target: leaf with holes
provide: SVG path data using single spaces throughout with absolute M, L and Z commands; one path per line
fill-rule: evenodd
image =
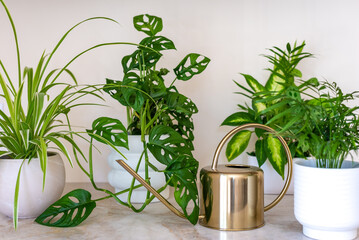
M 171 121 L 168 125 L 181 135 L 183 139 L 187 141 L 187 145 L 191 150 L 195 150 L 192 142 L 194 139 L 194 133 L 193 135 L 194 126 L 193 121 L 190 115 L 187 115 L 183 113 L 179 113 L 175 111 L 170 111 L 169 115 L 176 121 Z
M 186 217 L 192 224 L 196 224 L 198 219 L 199 214 L 198 199 L 198 191 L 196 181 L 196 177 L 198 169 L 198 162 L 192 157 L 188 155 L 178 155 L 171 164 L 166 167 L 165 173 L 168 178 L 173 177 L 170 183 L 171 186 L 174 186 L 174 195 L 175 199 L 178 204 L 182 209 Z M 191 212 L 187 213 L 190 208 Z
M 185 96 L 177 92 L 168 92 L 167 96 L 166 97 L 166 103 L 170 110 L 171 109 L 172 109 L 179 113 L 183 113 L 189 115 L 191 115 L 198 112 L 198 110 L 196 106 L 191 100 Z
M 146 49 L 148 50 L 137 50 L 130 55 L 124 56 L 121 62 L 123 68 L 123 72 L 126 73 L 132 70 L 140 70 L 140 68 L 144 67 L 147 69 L 149 69 L 154 66 L 159 60 L 161 56 L 161 54 L 157 52 L 153 51 Z
M 142 45 L 148 47 L 157 51 L 161 51 L 165 50 L 176 49 L 174 43 L 169 39 L 163 36 L 151 36 L 153 37 L 148 37 L 143 39 L 140 43 L 140 45 Z M 140 47 L 140 49 L 149 51 L 145 48 L 144 47 Z
M 227 145 L 226 152 L 226 156 L 229 162 L 230 161 L 231 161 L 240 155 L 247 147 L 249 143 L 252 132 L 248 130 L 243 130 L 245 131 L 241 131 L 235 134 L 228 143 Z
M 199 54 L 191 53 L 186 56 L 178 65 L 174 70 L 175 74 L 179 80 L 187 81 L 187 80 L 191 79 L 194 75 L 199 74 L 205 70 L 210 61 L 210 59 L 204 56 Z
M 225 119 L 221 125 L 232 126 L 239 126 L 243 124 L 250 123 L 254 123 L 254 117 L 248 113 L 244 112 L 236 112 Z
M 77 189 L 68 193 L 53 204 L 49 207 L 39 216 L 34 220 L 38 223 L 42 225 L 54 227 L 74 227 L 78 225 L 84 221 L 91 214 L 93 210 L 96 206 L 96 202 L 91 200 L 91 194 L 87 191 L 83 189 Z
M 268 135 L 268 136 L 265 141 L 265 146 L 267 154 L 267 156 L 270 162 L 273 167 L 282 178 L 284 179 L 284 168 L 287 161 L 284 149 L 281 143 L 277 138 L 272 135 Z
M 186 155 L 191 155 L 191 150 L 187 144 L 187 142 L 181 137 L 182 136 L 170 127 L 161 125 L 156 125 L 152 130 L 149 135 L 148 148 L 154 156 L 159 162 L 163 164 L 168 165 L 174 160 L 176 156 L 180 154 Z
M 142 14 L 144 15 L 139 15 L 134 17 L 133 20 L 134 27 L 139 31 L 143 32 L 150 36 L 155 36 L 158 32 L 162 31 L 163 25 L 162 20 L 160 17 L 154 16 L 147 14 Z
M 115 146 L 119 146 L 124 147 L 128 149 L 128 136 L 127 131 L 123 124 L 122 124 L 120 120 L 107 117 L 100 117 L 95 120 L 92 124 L 92 129 L 86 131 L 93 134 L 92 137 L 98 141 L 107 144 L 104 140 L 98 137 L 97 136 L 97 135 L 105 139 Z

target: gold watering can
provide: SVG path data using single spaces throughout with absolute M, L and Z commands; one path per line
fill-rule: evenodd
M 231 131 L 222 139 L 217 148 L 213 159 L 212 166 L 208 166 L 201 169 L 200 174 L 201 189 L 200 194 L 200 210 L 199 223 L 204 226 L 211 228 L 222 230 L 248 230 L 258 228 L 264 225 L 264 212 L 272 208 L 282 199 L 288 188 L 292 177 L 292 159 L 290 151 L 284 139 L 280 136 L 276 136 L 284 147 L 288 161 L 288 172 L 285 184 L 282 190 L 275 200 L 266 206 L 264 206 L 264 184 L 263 171 L 258 167 L 246 165 L 232 164 L 218 165 L 218 157 L 224 145 L 228 139 L 241 130 L 249 128 L 260 128 L 274 134 L 277 133 L 271 128 L 262 124 L 250 123 L 235 128 Z M 183 218 L 185 216 L 172 205 L 129 166 L 121 159 L 116 161 L 175 214 Z

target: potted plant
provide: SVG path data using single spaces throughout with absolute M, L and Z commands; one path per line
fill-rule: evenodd
M 163 68 L 157 69 L 157 64 L 162 56 L 162 51 L 175 49 L 174 43 L 166 37 L 157 35 L 163 29 L 162 18 L 146 14 L 133 17 L 134 28 L 148 35 L 139 44 L 138 49 L 130 55 L 123 57 L 122 64 L 124 75 L 122 81 L 107 79 L 103 90 L 125 107 L 127 111 L 127 127 L 118 119 L 106 117 L 101 117 L 95 120 L 88 132 L 91 138 L 90 143 L 90 155 L 92 154 L 93 140 L 105 143 L 115 150 L 109 158 L 109 163 L 112 169 L 109 175 L 109 181 L 115 188 L 116 192 L 97 187 L 93 177 L 92 156 L 89 157 L 89 171 L 82 169 L 89 177 L 95 189 L 102 191 L 109 196 L 98 199 L 91 199 L 91 193 L 82 189 L 77 189 L 67 194 L 52 205 L 37 218 L 36 222 L 47 226 L 64 227 L 71 227 L 76 226 L 85 220 L 96 206 L 97 201 L 111 197 L 121 204 L 130 208 L 136 212 L 142 211 L 155 197 L 146 190 L 141 190 L 140 186 L 115 160 L 123 159 L 150 184 L 162 194 L 170 186 L 174 187 L 174 198 L 183 211 L 185 217 L 193 224 L 197 223 L 199 214 L 197 180 L 198 161 L 192 156 L 194 134 L 192 115 L 198 111 L 196 105 L 187 97 L 180 93 L 174 84 L 177 80 L 188 81 L 195 75 L 204 71 L 210 61 L 207 57 L 194 53 L 188 54 L 174 69 L 175 78 L 168 86 L 163 77 L 168 74 L 170 70 Z M 133 202 L 143 202 L 140 207 L 133 206 Z M 70 200 L 75 197 L 77 201 Z M 135 192 L 140 189 L 140 193 Z M 56 218 L 61 215 L 60 219 Z
M 93 86 L 79 86 L 77 80 L 68 67 L 72 62 L 85 53 L 95 48 L 103 46 L 124 43 L 107 43 L 94 46 L 80 53 L 70 60 L 64 67 L 48 71 L 48 67 L 51 60 L 64 40 L 73 29 L 82 24 L 93 20 L 104 19 L 108 21 L 117 22 L 109 18 L 101 17 L 90 18 L 78 23 L 65 33 L 54 48 L 49 54 L 42 54 L 36 67 L 32 68 L 26 67 L 22 69 L 16 29 L 10 13 L 3 0 L 0 0 L 1 4 L 5 10 L 11 25 L 15 41 L 17 60 L 17 69 L 18 73 L 17 80 L 10 78 L 11 74 L 7 70 L 4 63 L 0 60 L 0 77 L 1 97 L 6 104 L 4 109 L 0 109 L 0 167 L 1 171 L 0 178 L 0 212 L 13 218 L 15 230 L 17 228 L 18 218 L 29 218 L 36 217 L 61 196 L 65 182 L 65 172 L 64 165 L 59 153 L 62 153 L 72 166 L 72 159 L 70 153 L 65 144 L 69 144 L 76 155 L 76 161 L 80 164 L 77 155 L 85 157 L 75 141 L 73 136 L 79 136 L 78 132 L 72 130 L 68 114 L 73 108 L 91 103 L 81 103 L 77 101 L 88 94 L 100 97 L 96 92 L 100 90 Z M 72 80 L 72 83 L 67 83 L 58 79 L 64 74 L 68 74 Z M 57 95 L 49 93 L 55 90 Z
M 292 106 L 285 112 L 290 120 L 283 128 L 282 133 L 296 140 L 301 150 L 310 152 L 313 159 L 305 160 L 299 160 L 294 163 L 294 210 L 296 218 L 303 226 L 303 234 L 315 239 L 352 239 L 356 237 L 359 224 L 359 190 L 358 186 L 359 176 L 359 164 L 353 161 L 353 152 L 359 150 L 359 118 L 358 114 L 359 106 L 350 107 L 347 103 L 359 97 L 358 91 L 346 94 L 335 83 L 323 82 L 309 86 L 311 90 L 306 94 L 312 97 L 304 99 L 298 91 L 292 90 L 291 94 L 287 94 L 283 101 Z M 352 161 L 348 159 L 350 155 Z
M 307 88 L 305 83 L 298 87 L 295 80 L 302 77 L 302 74 L 297 67 L 302 60 L 311 56 L 311 54 L 303 51 L 305 44 L 304 42 L 298 46 L 287 43 L 286 48 L 282 49 L 275 47 L 268 49 L 273 55 L 264 55 L 273 66 L 267 69 L 270 73 L 268 80 L 263 85 L 253 77 L 247 74 L 242 74 L 248 84 L 249 88 L 235 81 L 236 85 L 243 91 L 235 93 L 245 96 L 251 100 L 250 104 L 238 104 L 240 111 L 230 115 L 223 121 L 222 125 L 231 126 L 237 126 L 248 123 L 257 123 L 264 124 L 278 131 L 287 124 L 289 120 L 286 115 L 280 113 L 287 110 L 290 106 L 282 102 L 283 97 L 283 93 L 293 88 L 303 91 Z M 280 191 L 280 186 L 285 174 L 285 167 L 287 160 L 283 149 L 278 139 L 262 130 L 256 128 L 255 134 L 258 138 L 255 143 L 255 151 L 247 154 L 249 155 L 249 161 L 265 169 L 265 179 L 271 178 L 270 180 L 275 183 L 270 185 L 265 184 L 265 193 L 275 193 Z M 232 161 L 246 150 L 252 135 L 252 131 L 246 130 L 238 133 L 231 138 L 226 147 L 226 156 L 228 161 Z M 291 150 L 293 157 L 302 157 L 308 154 L 297 147 L 298 142 L 286 137 L 287 143 Z M 265 164 L 268 159 L 271 165 Z M 273 109 L 273 105 L 279 106 Z M 306 82 L 314 81 L 311 79 Z

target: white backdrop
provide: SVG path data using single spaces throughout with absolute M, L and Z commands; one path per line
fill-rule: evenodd
M 163 35 L 173 40 L 178 50 L 166 53 L 160 64 L 172 70 L 187 53 L 196 52 L 206 55 L 212 60 L 205 72 L 188 82 L 178 82 L 178 88 L 193 100 L 199 108 L 199 113 L 194 117 L 195 125 L 195 157 L 200 161 L 200 167 L 210 164 L 217 144 L 231 128 L 218 126 L 226 117 L 237 110 L 236 104 L 246 100 L 242 97 L 233 93 L 238 90 L 232 79 L 244 83 L 244 79 L 238 74 L 239 72 L 251 74 L 263 83 L 267 79 L 269 72 L 262 70 L 269 66 L 266 61 L 260 54 L 267 53 L 266 49 L 275 46 L 284 47 L 286 42 L 306 41 L 307 45 L 306 49 L 317 57 L 305 61 L 300 67 L 306 79 L 312 76 L 338 82 L 345 92 L 359 89 L 359 1 L 353 0 L 339 1 L 313 0 L 235 0 L 219 1 L 211 0 L 183 1 L 163 0 L 152 1 L 144 0 L 60 0 L 7 0 L 7 4 L 13 16 L 18 30 L 23 66 L 35 66 L 44 49 L 50 51 L 63 33 L 76 23 L 86 18 L 96 16 L 104 16 L 116 19 L 120 24 L 101 21 L 89 23 L 78 28 L 64 43 L 52 63 L 52 67 L 61 67 L 73 56 L 91 45 L 103 42 L 118 41 L 138 42 L 145 35 L 133 29 L 132 16 L 145 13 L 162 17 L 164 24 Z M 105 78 L 122 79 L 121 58 L 133 51 L 133 47 L 125 46 L 114 46 L 96 50 L 82 57 L 70 67 L 82 84 L 90 84 L 105 83 Z M 70 114 L 74 125 L 89 129 L 93 120 L 100 116 L 117 117 L 125 121 L 125 109 L 118 103 L 106 96 L 108 108 L 82 107 Z M 16 78 L 15 51 L 10 26 L 5 16 L 5 12 L 0 9 L 0 57 Z M 108 166 L 106 160 L 109 150 L 105 146 L 97 144 L 103 154 L 95 153 L 95 176 L 97 181 L 103 182 L 107 181 Z M 76 165 L 72 170 L 67 163 L 67 182 L 89 181 Z M 81 147 L 85 152 L 88 146 L 81 143 Z

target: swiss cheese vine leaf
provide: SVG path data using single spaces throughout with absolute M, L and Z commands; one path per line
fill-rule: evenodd
M 87 191 L 83 189 L 77 189 L 68 193 L 61 198 L 44 211 L 42 214 L 35 219 L 36 222 L 42 225 L 54 227 L 74 227 L 78 225 L 84 221 L 91 214 L 93 210 L 96 206 L 96 202 L 91 200 L 91 194 Z
M 127 131 L 123 124 L 122 124 L 120 120 L 107 117 L 100 117 L 95 120 L 92 124 L 92 129 L 87 131 L 92 134 L 91 136 L 98 141 L 107 144 L 104 140 L 98 137 L 96 135 L 100 136 L 108 141 L 115 146 L 119 146 L 124 147 L 128 149 L 128 136 Z
M 148 37 L 143 39 L 139 44 L 153 49 L 157 51 L 168 50 L 172 49 L 176 49 L 174 43 L 169 39 L 163 36 L 151 36 L 153 37 Z M 142 48 L 140 49 L 147 50 L 143 48 Z
M 186 56 L 178 65 L 174 70 L 175 74 L 179 80 L 187 81 L 187 80 L 191 79 L 194 75 L 199 74 L 205 70 L 210 61 L 210 59 L 202 55 L 194 53 L 191 53 Z
M 133 17 L 133 21 L 134 27 L 139 31 L 143 32 L 150 36 L 155 36 L 158 32 L 162 31 L 163 27 L 162 19 L 160 17 L 154 16 L 147 14 L 144 14 Z

